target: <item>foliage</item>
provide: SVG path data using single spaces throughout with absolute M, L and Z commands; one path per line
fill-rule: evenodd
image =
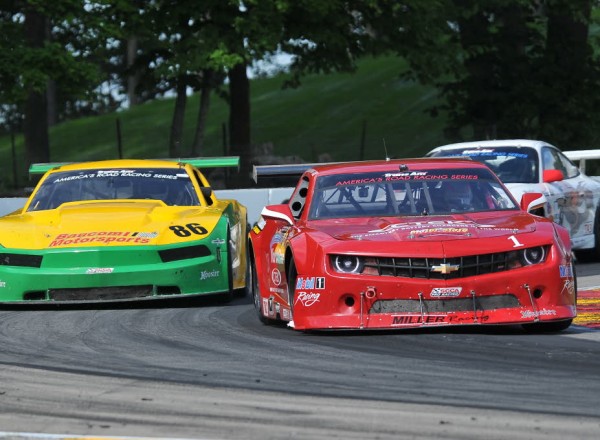
M 0 34 L 0 101 L 4 104 L 12 104 L 11 110 L 23 111 L 22 106 L 31 91 L 45 92 L 49 81 L 53 81 L 64 98 L 62 108 L 67 105 L 65 101 L 88 100 L 95 99 L 91 91 L 90 84 L 98 84 L 100 71 L 93 55 L 99 41 L 98 30 L 104 27 L 94 16 L 94 11 L 83 8 L 84 0 L 56 0 L 52 2 L 29 0 L 12 0 L 3 2 L 0 12 L 0 23 L 3 30 Z M 50 35 L 40 45 L 32 45 L 28 40 L 26 21 L 30 13 L 40 14 L 48 20 Z M 10 120 L 10 115 L 3 114 L 3 119 Z M 93 33 L 88 27 L 93 25 L 96 27 Z
M 39 131 L 47 129 L 45 114 L 34 112 L 37 103 L 54 93 L 58 122 L 83 116 L 108 114 L 121 106 L 127 95 L 130 104 L 150 102 L 179 90 L 180 105 L 175 107 L 171 132 L 176 134 L 176 144 L 188 148 L 185 105 L 187 90 L 208 92 L 215 89 L 229 107 L 229 131 L 235 152 L 247 155 L 251 144 L 263 141 L 261 127 L 250 120 L 259 104 L 250 105 L 245 66 L 283 51 L 293 58 L 285 85 L 303 88 L 316 75 L 355 71 L 358 61 L 369 55 L 395 54 L 408 63 L 402 71 L 404 81 L 415 80 L 440 92 L 443 99 L 432 101 L 429 113 L 448 115 L 444 135 L 450 140 L 511 137 L 541 138 L 559 145 L 592 145 L 597 138 L 600 116 L 598 38 L 600 12 L 597 3 L 590 0 L 429 0 L 243 0 L 53 0 L 4 0 L 0 5 L 0 123 L 19 128 L 27 101 Z M 39 16 L 49 24 L 47 36 L 33 43 L 26 18 Z M 28 124 L 30 139 L 43 141 L 45 136 L 31 137 L 32 124 Z M 408 112 L 399 102 L 396 112 Z M 223 82 L 229 73 L 229 89 Z M 206 112 L 209 102 L 199 108 Z M 313 103 L 300 103 L 309 109 Z M 309 99 L 320 100 L 318 93 Z
M 587 36 L 590 22 L 591 1 L 552 0 L 545 2 L 534 2 L 526 0 L 494 0 L 483 2 L 472 0 L 449 0 L 438 2 L 431 12 L 432 37 L 418 40 L 427 42 L 427 47 L 401 53 L 411 62 L 411 75 L 428 84 L 435 84 L 445 99 L 443 108 L 432 108 L 433 113 L 442 109 L 449 113 L 447 136 L 455 140 L 518 137 L 543 139 L 560 145 L 591 144 L 595 142 L 600 115 L 597 91 L 600 71 L 597 57 Z M 446 68 L 432 68 L 436 63 L 441 64 Z
M 294 157 L 309 162 L 325 158 L 336 161 L 383 158 L 385 154 L 384 142 L 391 157 L 417 157 L 445 142 L 442 129 L 445 121 L 442 114 L 433 119 L 425 110 L 438 102 L 435 90 L 400 78 L 398 73 L 406 68 L 406 63 L 397 56 L 359 59 L 355 73 L 335 73 L 325 76 L 316 74 L 304 76 L 302 88 L 282 89 L 282 85 L 290 75 L 253 79 L 251 93 L 253 145 L 259 155 L 266 151 L 280 158 Z M 83 118 L 57 125 L 50 130 L 51 160 L 55 162 L 109 159 L 117 157 L 116 119 L 120 118 L 124 158 L 163 158 L 168 137 L 170 120 L 174 102 L 173 98 L 155 100 L 117 113 Z M 227 154 L 223 144 L 222 127 L 228 116 L 228 107 L 224 101 L 215 100 L 207 121 L 205 155 L 216 156 Z M 184 158 L 190 155 L 193 136 L 193 124 L 198 96 L 191 96 L 187 112 L 181 153 Z M 10 184 L 12 180 L 10 136 L 0 137 L 0 174 Z M 20 136 L 16 141 L 17 158 L 20 156 L 23 146 Z M 363 125 L 365 129 L 363 157 L 361 151 Z M 19 178 L 24 185 L 27 176 L 20 173 Z

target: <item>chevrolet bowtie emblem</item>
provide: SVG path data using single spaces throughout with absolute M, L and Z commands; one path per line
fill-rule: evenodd
M 455 265 L 446 263 L 442 263 L 441 265 L 431 267 L 431 271 L 436 272 L 438 272 L 442 274 L 448 274 L 455 271 L 459 270 L 460 265 Z

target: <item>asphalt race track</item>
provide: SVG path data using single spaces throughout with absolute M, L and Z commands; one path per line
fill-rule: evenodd
M 500 328 L 478 327 L 367 333 L 302 333 L 280 326 L 262 326 L 256 317 L 249 298 L 238 298 L 225 306 L 214 300 L 129 306 L 125 308 L 2 308 L 0 316 L 0 438 L 114 438 L 133 437 L 215 439 L 588 439 L 600 435 L 600 331 L 577 325 L 560 334 L 530 335 L 516 327 Z M 580 264 L 577 268 L 580 288 L 600 286 L 600 264 Z

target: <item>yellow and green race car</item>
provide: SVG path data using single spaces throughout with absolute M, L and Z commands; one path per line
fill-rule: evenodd
M 237 166 L 240 158 L 219 158 L 164 160 L 116 160 L 66 164 L 35 164 L 30 167 L 30 174 L 44 174 L 23 208 L 0 218 L 0 303 L 78 303 L 168 298 L 196 295 L 220 294 L 228 300 L 236 290 L 243 292 L 248 288 L 249 270 L 246 257 L 247 215 L 246 208 L 235 200 L 218 200 L 199 168 Z

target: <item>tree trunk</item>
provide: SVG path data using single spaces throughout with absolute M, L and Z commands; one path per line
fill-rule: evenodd
M 46 91 L 47 107 L 47 115 L 48 127 L 52 127 L 58 123 L 57 95 L 57 88 L 56 81 L 50 80 Z
M 48 111 L 47 121 L 48 127 L 52 127 L 58 123 L 57 91 L 57 84 L 55 80 L 49 79 L 47 86 L 46 94 L 47 104 L 47 113 Z M 45 39 L 49 41 L 52 37 L 51 32 L 51 28 L 49 20 L 45 20 Z
M 204 136 L 207 118 L 210 105 L 210 96 L 212 88 L 212 77 L 214 76 L 214 72 L 210 69 L 205 69 L 203 72 L 202 84 L 196 128 L 193 141 L 191 155 L 194 157 L 202 154 L 204 145 Z
M 240 157 L 240 169 L 239 173 L 230 173 L 230 184 L 236 187 L 242 188 L 251 186 L 251 157 L 250 124 L 250 84 L 247 76 L 246 67 L 246 63 L 240 63 L 232 68 L 229 73 L 230 109 L 229 125 L 230 135 L 230 150 L 231 154 Z
M 139 102 L 136 90 L 139 83 L 140 73 L 132 69 L 135 62 L 137 53 L 137 37 L 129 37 L 126 42 L 126 60 L 127 82 L 127 94 L 129 106 L 132 107 L 138 104 Z
M 46 92 L 30 88 L 25 104 L 24 131 L 25 157 L 25 165 L 28 166 L 33 163 L 50 161 L 49 141 L 48 130 L 48 118 Z M 42 47 L 46 37 L 46 18 L 34 10 L 27 10 L 25 20 L 25 34 L 29 47 Z
M 549 6 L 545 63 L 548 67 L 545 71 L 546 76 L 544 82 L 548 87 L 548 93 L 556 95 L 546 102 L 554 102 L 559 105 L 544 105 L 540 110 L 540 130 L 543 138 L 556 143 L 585 143 L 589 141 L 584 138 L 586 131 L 584 127 L 588 122 L 591 113 L 595 110 L 590 97 L 596 94 L 596 90 L 590 90 L 587 86 L 594 75 L 591 70 L 590 59 L 592 51 L 588 42 L 588 27 L 591 11 L 591 2 L 588 0 L 576 2 L 566 0 L 562 2 L 554 2 Z M 563 124 L 564 120 L 581 122 L 581 130 L 572 130 L 573 136 L 569 139 L 564 139 L 564 129 Z
M 187 82 L 185 76 L 180 76 L 178 79 L 176 89 L 177 94 L 171 127 L 169 146 L 169 158 L 176 158 L 181 156 L 181 146 L 182 142 L 185 111 L 187 100 Z

